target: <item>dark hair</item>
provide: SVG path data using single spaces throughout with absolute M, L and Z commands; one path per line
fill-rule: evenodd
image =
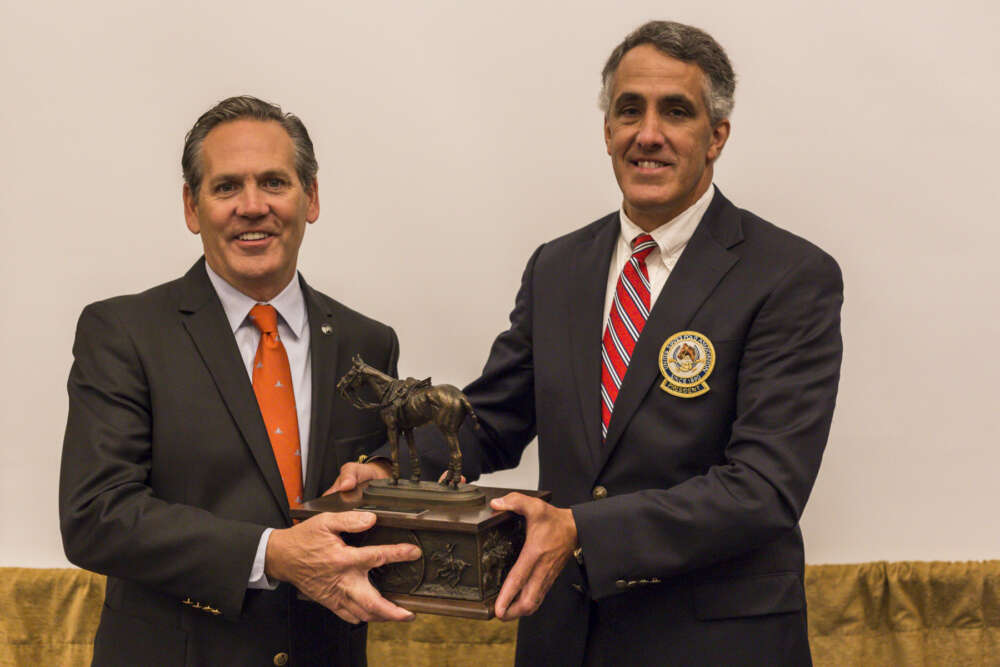
M 734 105 L 735 75 L 728 57 L 722 47 L 709 35 L 698 28 L 670 21 L 649 21 L 631 33 L 613 50 L 602 71 L 602 87 L 599 100 L 600 108 L 607 114 L 611 101 L 611 91 L 614 75 L 625 53 L 642 44 L 650 44 L 670 57 L 697 65 L 706 74 L 706 88 L 704 95 L 710 121 L 713 125 L 731 114 Z
M 277 122 L 284 128 L 292 140 L 295 151 L 295 169 L 303 187 L 308 190 L 315 180 L 318 168 L 313 146 L 305 126 L 296 115 L 283 113 L 279 106 L 251 96 L 244 95 L 228 98 L 218 103 L 200 116 L 185 138 L 181 161 L 183 177 L 193 197 L 197 198 L 203 175 L 201 152 L 203 141 L 210 131 L 220 124 L 240 119 L 248 119 Z

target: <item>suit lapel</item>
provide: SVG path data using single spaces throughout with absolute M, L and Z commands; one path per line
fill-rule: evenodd
M 338 376 L 337 357 L 339 334 L 331 311 L 323 305 L 312 289 L 301 278 L 301 283 L 305 299 L 310 330 L 310 349 L 312 376 L 311 419 L 307 466 L 304 488 L 304 499 L 316 498 L 324 489 L 318 489 L 322 469 L 323 449 L 330 440 L 329 434 L 333 420 L 335 385 Z
M 251 451 L 275 500 L 288 520 L 288 505 L 282 481 L 246 368 L 241 357 L 221 304 L 210 283 L 202 259 L 187 274 L 183 283 L 179 309 L 182 314 L 182 322 L 192 339 L 236 425 Z
M 686 329 L 704 301 L 709 297 L 719 282 L 738 260 L 738 256 L 727 249 L 742 240 L 739 211 L 718 191 L 669 277 L 638 340 L 614 406 L 605 443 L 601 450 L 599 469 L 603 467 L 635 412 L 649 391 L 652 384 L 660 380 L 658 354 L 665 339 L 673 334 Z
M 603 310 L 612 253 L 620 231 L 618 213 L 613 213 L 599 221 L 594 235 L 582 242 L 578 251 L 574 253 L 569 279 L 569 315 L 567 319 L 575 384 L 577 388 L 584 433 L 592 464 L 597 465 L 601 456 L 601 423 L 600 418 L 601 350 L 603 330 Z

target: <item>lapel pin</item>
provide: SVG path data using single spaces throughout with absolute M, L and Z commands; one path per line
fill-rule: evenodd
M 659 367 L 664 379 L 660 386 L 662 390 L 674 396 L 685 398 L 693 398 L 708 392 L 710 388 L 706 380 L 714 368 L 716 357 L 714 347 L 708 337 L 696 331 L 681 331 L 669 337 L 661 348 L 659 358 Z
M 323 324 L 321 327 L 321 331 L 324 335 L 328 335 L 332 334 L 332 327 L 328 324 Z

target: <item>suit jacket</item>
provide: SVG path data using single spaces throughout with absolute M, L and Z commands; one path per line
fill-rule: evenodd
M 798 522 L 817 473 L 833 414 L 841 356 L 839 320 L 843 286 L 838 265 L 820 249 L 732 204 L 718 191 L 665 285 L 638 340 L 611 417 L 606 442 L 601 441 L 600 409 L 602 318 L 610 260 L 620 229 L 617 212 L 540 247 L 528 261 L 508 329 L 496 339 L 481 377 L 465 389 L 483 426 L 480 432 L 465 424 L 461 433 L 466 477 L 515 466 L 526 444 L 538 434 L 541 488 L 553 491 L 552 504 L 573 509 L 583 553 L 583 565 L 570 561 L 535 615 L 521 620 L 517 660 L 524 665 L 580 665 L 585 659 L 592 664 L 662 665 L 809 664 L 803 584 L 804 556 Z M 712 342 L 717 357 L 706 394 L 680 398 L 661 389 L 660 350 L 668 336 L 686 330 L 698 331 Z M 440 444 L 429 458 L 439 467 L 446 461 Z M 426 445 L 438 436 L 425 431 L 418 435 Z
M 293 663 L 364 664 L 365 626 L 351 627 L 315 603 L 299 600 L 293 588 L 283 583 L 275 591 L 247 590 L 247 579 L 264 527 L 290 527 L 289 508 L 267 434 L 246 369 L 219 300 L 200 260 L 184 277 L 136 295 L 119 297 L 89 305 L 80 316 L 68 386 L 70 401 L 60 480 L 60 517 L 67 558 L 82 567 L 108 575 L 105 604 L 95 642 L 95 664 L 152 665 L 271 664 L 276 653 L 290 653 Z M 335 394 L 335 383 L 355 353 L 394 375 L 399 348 L 393 331 L 302 284 L 311 334 L 312 393 L 311 432 L 304 486 L 305 498 L 317 497 L 335 480 L 340 466 L 384 441 L 384 428 L 376 414 L 357 411 Z

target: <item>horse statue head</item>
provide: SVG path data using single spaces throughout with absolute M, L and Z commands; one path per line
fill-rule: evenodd
M 360 399 L 358 392 L 365 379 L 365 370 L 367 366 L 358 353 L 352 357 L 352 365 L 349 371 L 343 375 L 336 385 L 336 390 L 338 394 L 356 406 L 361 407 L 375 407 L 374 405 Z

